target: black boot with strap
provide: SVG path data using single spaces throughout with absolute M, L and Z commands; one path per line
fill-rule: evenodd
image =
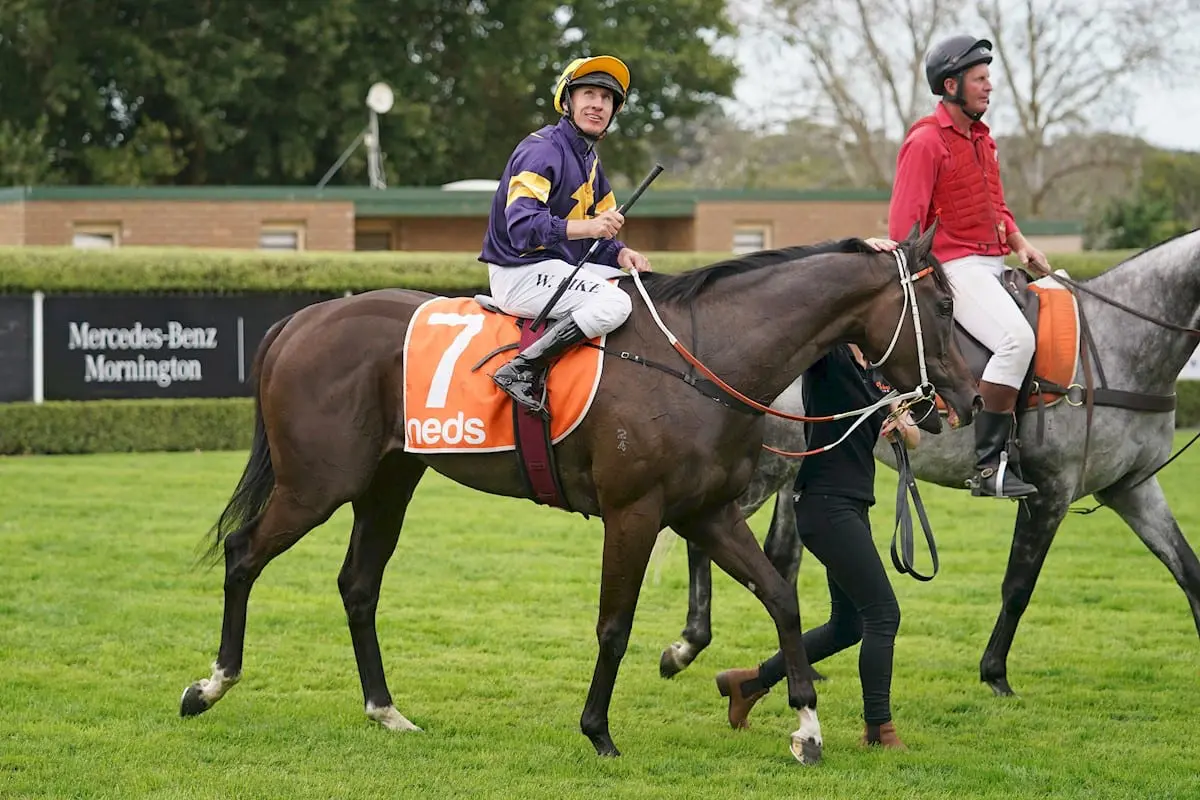
M 536 413 L 545 412 L 544 397 L 534 391 L 534 385 L 539 371 L 548 366 L 550 361 L 574 345 L 588 339 L 571 317 L 567 316 L 557 321 L 535 342 L 504 365 L 492 377 L 494 382 L 516 402 Z

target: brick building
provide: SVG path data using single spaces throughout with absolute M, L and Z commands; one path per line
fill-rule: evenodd
M 250 249 L 476 251 L 481 242 L 493 193 L 477 188 L 481 182 L 467 181 L 461 188 L 411 187 L 389 189 L 282 187 L 22 187 L 0 190 L 0 246 L 38 245 L 91 247 L 168 246 Z M 641 250 L 729 252 L 802 244 L 838 237 L 885 235 L 888 192 L 843 190 L 650 190 L 640 199 L 627 222 L 621 238 Z M 1049 253 L 1081 250 L 1081 226 L 1076 222 L 1018 221 L 1031 242 Z

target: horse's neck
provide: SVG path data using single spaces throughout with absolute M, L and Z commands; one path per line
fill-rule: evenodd
M 1156 318 L 1178 325 L 1195 327 L 1200 310 L 1200 232 L 1193 232 L 1142 255 L 1088 282 L 1088 288 Z M 1121 354 L 1120 364 L 1127 370 L 1124 374 L 1105 373 L 1113 383 L 1131 381 L 1140 388 L 1167 391 L 1198 344 L 1196 338 L 1145 321 L 1081 292 L 1081 304 L 1102 357 L 1102 366 L 1108 371 L 1118 369 L 1119 363 L 1108 364 L 1103 358 L 1108 353 Z
M 857 312 L 888 282 L 885 273 L 865 267 L 851 274 L 819 268 L 819 264 L 792 263 L 763 269 L 727 279 L 698 300 L 697 318 L 702 330 L 703 353 L 695 354 L 721 378 L 742 392 L 762 402 L 771 402 L 836 342 L 844 341 L 855 325 Z

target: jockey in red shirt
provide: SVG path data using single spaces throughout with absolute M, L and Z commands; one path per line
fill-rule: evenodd
M 993 352 L 979 384 L 984 409 L 975 419 L 977 464 L 971 488 L 974 495 L 1017 498 L 1037 493 L 1035 487 L 1007 468 L 1016 401 L 1035 349 L 1035 334 L 997 277 L 1003 272 L 1005 255 L 1015 252 L 1030 273 L 1049 273 L 1046 257 L 1023 237 L 1004 199 L 997 148 L 987 125 L 980 121 L 989 104 L 991 42 L 960 34 L 938 43 L 925 59 L 926 76 L 932 93 L 942 98 L 933 113 L 913 123 L 899 152 L 889 212 L 889 235 L 902 240 L 915 222 L 924 230 L 938 219 L 932 254 L 942 262 L 954 288 L 954 318 L 969 334 Z

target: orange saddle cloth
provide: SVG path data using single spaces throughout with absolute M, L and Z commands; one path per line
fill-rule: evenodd
M 511 398 L 492 382 L 491 375 L 518 352 L 514 348 L 488 357 L 496 349 L 519 342 L 520 336 L 516 318 L 485 310 L 471 298 L 439 297 L 422 303 L 410 322 L 403 347 L 405 451 L 417 453 L 499 452 L 517 449 Z M 553 363 L 548 375 L 547 390 L 552 443 L 558 443 L 578 426 L 590 407 L 600 381 L 604 354 L 600 349 L 583 345 L 574 347 Z M 606 336 L 592 340 L 592 344 L 603 346 Z

